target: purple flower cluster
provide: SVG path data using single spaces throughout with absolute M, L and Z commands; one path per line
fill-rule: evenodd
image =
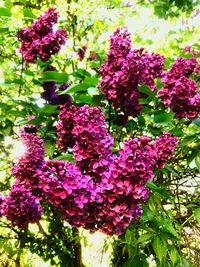
M 146 137 L 141 137 L 139 138 L 131 139 L 124 142 L 124 147 L 119 152 L 119 157 L 113 156 L 108 165 L 109 170 L 103 175 L 102 182 L 102 189 L 101 196 L 103 199 L 103 204 L 99 216 L 102 222 L 101 231 L 110 235 L 114 233 L 118 234 L 122 234 L 127 226 L 129 225 L 132 219 L 137 219 L 142 215 L 141 203 L 147 200 L 149 190 L 145 186 L 146 182 L 153 179 L 153 171 L 156 161 L 156 153 L 152 146 L 150 143 L 151 139 Z
M 16 226 L 21 229 L 26 229 L 29 223 L 34 223 L 40 220 L 41 218 L 42 212 L 42 208 L 37 202 L 36 198 L 31 194 L 29 190 L 21 187 L 14 187 L 10 192 L 8 196 L 4 199 L 3 206 L 3 215 L 5 215 L 7 219 L 11 221 L 14 227 L 15 226 Z
M 72 146 L 74 156 L 77 161 L 76 163 L 71 163 L 64 161 L 48 160 L 44 161 L 44 154 L 43 141 L 36 134 L 36 128 L 32 125 L 27 125 L 22 128 L 20 132 L 21 138 L 23 143 L 26 147 L 25 155 L 19 159 L 12 169 L 12 173 L 16 178 L 15 183 L 8 197 L 3 200 L 3 214 L 15 225 L 22 229 L 26 228 L 29 222 L 34 222 L 40 219 L 42 211 L 36 200 L 46 199 L 61 211 L 66 221 L 73 226 L 81 226 L 92 231 L 99 230 L 109 235 L 116 234 L 122 234 L 130 223 L 132 219 L 137 219 L 142 215 L 141 203 L 146 201 L 148 197 L 149 191 L 145 186 L 146 182 L 153 179 L 153 172 L 154 168 L 162 168 L 166 161 L 172 156 L 177 140 L 169 134 L 165 133 L 153 142 L 147 137 L 136 138 L 125 141 L 121 150 L 119 150 L 119 156 L 112 154 L 112 148 L 113 140 L 106 130 L 105 120 L 102 111 L 96 107 L 90 107 L 86 105 L 79 107 L 62 105 L 57 128 L 60 143 L 62 150 Z
M 112 153 L 113 139 L 106 131 L 106 126 L 103 112 L 99 108 L 95 107 L 90 108 L 88 105 L 84 105 L 75 112 L 74 117 L 74 126 L 72 132 L 75 140 L 75 144 L 73 147 L 73 152 L 74 156 L 82 170 L 91 170 L 93 165 L 101 159 L 106 158 Z
M 67 103 L 70 105 L 72 101 L 71 96 L 67 94 L 63 95 L 58 95 L 56 91 L 57 91 L 57 86 L 56 82 L 43 82 L 42 86 L 44 91 L 41 93 L 41 97 L 47 101 L 48 101 L 49 104 L 56 105 L 62 105 Z M 60 85 L 60 86 L 58 89 L 61 91 L 63 91 L 68 88 L 68 85 L 64 83 L 65 84 Z
M 156 89 L 156 85 L 155 84 L 154 79 L 157 78 L 161 77 L 163 73 L 164 61 L 165 58 L 162 56 L 158 54 L 152 53 L 150 54 L 146 52 L 144 52 L 141 56 L 140 62 L 141 74 L 140 79 L 139 77 L 139 82 L 145 84 L 145 85 L 150 87 L 153 91 Z
M 150 53 L 145 52 L 143 48 L 139 49 L 131 49 L 131 43 L 130 34 L 128 33 L 126 28 L 118 28 L 110 38 L 110 50 L 107 57 L 106 61 L 102 65 L 100 69 L 101 74 L 102 78 L 99 84 L 99 88 L 103 94 L 113 106 L 113 107 L 118 108 L 122 111 L 127 115 L 135 116 L 139 115 L 142 107 L 138 101 L 141 96 L 138 85 L 142 83 L 148 86 L 154 91 L 156 87 L 154 79 L 158 77 L 161 77 L 164 64 L 164 57 L 158 54 Z
M 73 135 L 73 153 L 77 161 L 73 169 L 78 168 L 79 172 L 76 177 L 79 177 L 81 172 L 83 181 L 90 178 L 89 186 L 93 182 L 90 193 L 85 195 L 88 201 L 85 198 L 82 204 L 85 216 L 88 215 L 87 220 L 83 220 L 81 225 L 86 228 L 92 230 L 98 229 L 109 235 L 123 233 L 125 229 L 130 223 L 132 219 L 138 219 L 141 215 L 142 211 L 139 203 L 146 201 L 148 196 L 149 191 L 145 186 L 146 182 L 152 180 L 154 175 L 154 168 L 162 168 L 166 162 L 173 154 L 175 145 L 177 144 L 177 139 L 169 134 L 165 133 L 155 141 L 151 143 L 151 139 L 147 137 L 142 137 L 128 140 L 124 142 L 124 147 L 119 152 L 119 156 L 112 155 L 111 150 L 113 141 L 111 137 L 106 133 L 105 122 L 103 114 L 98 108 L 90 108 L 86 105 L 80 108 L 76 107 L 75 113 L 71 110 L 72 106 L 67 108 L 62 105 L 60 120 L 57 125 L 62 125 L 62 130 L 58 126 L 58 136 L 63 148 L 67 149 L 69 143 L 63 134 L 64 127 L 67 126 L 67 133 Z M 44 178 L 43 186 L 46 182 L 48 190 L 59 189 L 63 197 L 68 193 L 64 193 L 63 185 L 57 183 L 53 186 L 53 181 L 60 178 L 53 178 L 48 180 Z M 77 214 L 78 208 L 73 213 L 73 220 L 66 216 L 65 219 L 73 225 L 80 225 L 80 219 Z M 63 171 L 64 162 L 55 163 L 60 166 L 61 174 L 67 173 Z M 74 201 L 73 192 L 68 188 L 72 192 L 70 201 Z M 44 172 L 47 176 L 51 177 L 45 170 Z M 59 195 L 59 201 L 64 202 Z M 69 129 L 68 118 L 71 125 Z M 50 202 L 53 198 L 49 195 Z M 50 162 L 54 167 L 54 161 Z M 72 206 L 77 207 L 76 202 Z
M 57 130 L 58 142 L 57 141 L 58 147 L 62 150 L 66 150 L 73 147 L 75 142 L 74 139 L 72 132 L 74 125 L 74 118 L 75 112 L 80 108 L 73 105 L 61 105 L 60 110 L 59 116 L 59 120 L 56 126 Z
M 67 35 L 66 31 L 62 29 L 58 29 L 55 33 L 53 30 L 53 25 L 57 22 L 58 18 L 58 14 L 54 8 L 49 8 L 42 16 L 28 28 L 24 28 L 17 33 L 17 37 L 21 43 L 20 51 L 25 61 L 34 63 L 39 58 L 44 61 L 48 61 L 51 56 L 59 52 L 61 45 L 65 44 L 66 39 Z
M 0 217 L 3 216 L 3 207 L 4 199 L 5 199 L 4 195 L 0 193 Z
M 76 165 L 63 161 L 57 161 L 53 160 L 51 161 L 47 161 L 46 163 L 40 171 L 40 184 L 39 186 L 43 191 L 49 202 L 60 209 L 65 219 L 72 225 L 77 226 L 81 226 L 86 227 L 86 225 L 93 224 L 94 220 L 90 216 L 89 209 L 95 197 L 95 192 L 92 178 L 87 175 L 83 175 Z
M 87 105 L 80 107 L 62 105 L 59 116 L 59 120 L 57 125 L 58 143 L 59 149 L 65 150 L 69 147 L 73 147 L 74 156 L 78 163 L 77 164 L 83 169 L 92 170 L 92 166 L 98 161 L 102 158 L 106 158 L 107 156 L 111 155 L 111 150 L 113 143 L 113 139 L 107 134 L 106 130 L 106 126 L 104 116 L 102 112 L 99 108 L 95 107 L 91 108 Z
M 156 168 L 162 169 L 165 164 L 166 164 L 167 160 L 168 160 L 173 156 L 175 147 L 178 143 L 178 139 L 177 138 L 172 136 L 170 133 L 164 132 L 163 135 L 156 139 L 156 140 L 154 143 L 154 147 L 157 155 L 156 164 Z
M 37 170 L 40 169 L 44 162 L 44 143 L 42 139 L 36 134 L 37 130 L 35 126 L 33 125 L 26 125 L 20 129 L 20 136 L 22 143 L 23 144 L 25 148 L 25 152 L 23 156 L 19 158 L 12 168 L 11 172 L 15 177 L 16 178 L 15 185 L 18 186 L 23 186 L 31 189 L 33 194 L 36 195 L 41 195 L 38 193 L 40 193 L 38 189 L 38 179 Z
M 175 113 L 177 118 L 183 118 L 194 119 L 198 117 L 200 113 L 200 94 L 199 89 L 195 81 L 190 79 L 189 77 L 195 70 L 198 67 L 197 64 L 196 54 L 194 53 L 192 58 L 189 59 L 179 58 L 173 63 L 169 71 L 168 71 L 163 75 L 162 82 L 164 83 L 164 87 L 160 90 L 159 89 L 158 95 L 162 100 L 165 105 L 169 107 L 171 111 Z

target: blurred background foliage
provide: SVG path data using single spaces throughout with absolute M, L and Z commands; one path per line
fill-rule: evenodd
M 47 158 L 73 160 L 70 154 L 62 154 L 58 152 L 56 146 L 55 122 L 57 121 L 58 106 L 48 105 L 39 97 L 42 90 L 42 82 L 51 80 L 52 78 L 43 74 L 46 64 L 38 59 L 37 64 L 28 64 L 23 62 L 18 50 L 19 44 L 16 37 L 16 32 L 23 27 L 28 25 L 51 6 L 56 7 L 60 15 L 59 26 L 67 30 L 68 34 L 68 41 L 59 54 L 51 57 L 50 61 L 59 73 L 53 79 L 58 83 L 67 82 L 70 86 L 70 93 L 73 97 L 75 102 L 81 105 L 86 104 L 93 106 L 103 105 L 104 112 L 108 117 L 108 104 L 102 97 L 96 87 L 100 76 L 98 70 L 101 63 L 105 60 L 109 45 L 109 37 L 117 27 L 126 25 L 131 33 L 134 48 L 144 47 L 148 51 L 158 52 L 166 57 L 165 65 L 167 69 L 176 58 L 183 55 L 182 51 L 185 46 L 191 45 L 194 50 L 199 50 L 199 38 L 200 4 L 198 0 L 151 0 L 147 1 L 103 0 L 89 1 L 80 0 L 72 1 L 50 0 L 36 1 L 21 0 L 17 1 L 6 0 L 0 2 L 0 140 L 1 144 L 0 165 L 0 191 L 7 194 L 13 179 L 10 173 L 16 151 L 16 142 L 20 125 L 26 123 L 29 115 L 36 115 L 36 119 L 31 122 L 35 124 L 44 124 L 40 134 L 45 141 L 45 149 Z M 179 137 L 179 145 L 174 158 L 161 170 L 155 173 L 154 182 L 147 185 L 152 191 L 149 201 L 143 205 L 143 215 L 140 220 L 131 224 L 124 235 L 110 238 L 101 236 L 99 241 L 104 245 L 96 250 L 96 257 L 87 257 L 87 253 L 95 252 L 88 233 L 82 232 L 78 233 L 62 220 L 61 215 L 52 207 L 46 204 L 45 211 L 41 224 L 31 226 L 28 232 L 20 231 L 12 227 L 10 223 L 3 219 L 0 223 L 0 266 L 78 266 L 76 262 L 77 249 L 82 245 L 82 255 L 85 266 L 116 266 L 132 267 L 159 266 L 163 267 L 174 266 L 184 267 L 199 266 L 200 258 L 200 231 L 199 227 L 200 219 L 199 197 L 200 143 L 200 118 L 192 122 L 184 119 L 179 121 L 156 100 L 155 94 L 151 93 L 148 97 L 148 104 L 143 110 L 142 115 L 137 118 L 131 118 L 126 126 L 118 126 L 114 124 L 116 113 L 112 110 L 112 123 L 111 132 L 118 140 L 115 145 L 117 150 L 120 142 L 128 137 L 146 134 L 156 137 L 163 131 L 168 131 Z M 87 45 L 86 57 L 81 61 L 77 55 L 77 51 Z M 91 60 L 90 55 L 95 52 L 97 59 Z M 157 80 L 157 87 L 161 88 L 162 84 Z M 99 239 L 96 235 L 92 242 Z

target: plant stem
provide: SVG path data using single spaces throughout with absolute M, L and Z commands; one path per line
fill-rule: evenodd
M 79 232 L 77 228 L 75 227 L 72 228 L 74 238 L 75 238 L 74 244 L 74 248 L 75 262 L 75 267 L 81 267 L 83 266 L 82 263 L 81 246 L 80 241 L 77 242 L 76 238 L 80 237 L 79 236 Z

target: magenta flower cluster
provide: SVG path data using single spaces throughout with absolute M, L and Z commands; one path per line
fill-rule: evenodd
M 39 172 L 40 178 L 40 182 L 39 186 L 43 191 L 49 202 L 61 210 L 64 217 L 71 225 L 79 227 L 80 226 L 84 226 L 93 222 L 93 218 L 91 218 L 89 210 L 90 206 L 94 208 L 90 203 L 94 202 L 95 192 L 92 178 L 88 175 L 83 175 L 76 165 L 65 161 L 61 161 L 49 160 L 43 167 Z
M 169 71 L 164 74 L 161 81 L 164 83 L 164 87 L 158 91 L 158 95 L 162 100 L 164 104 L 170 108 L 170 110 L 174 112 L 177 118 L 181 119 L 182 118 L 187 118 L 192 120 L 198 117 L 200 113 L 200 93 L 197 84 L 194 80 L 190 79 L 190 75 L 195 72 L 198 67 L 197 64 L 196 53 L 194 53 L 192 58 L 188 59 L 182 58 L 178 58 L 172 65 Z
M 17 187 L 23 186 L 23 187 L 31 189 L 32 193 L 37 196 L 40 196 L 40 191 L 38 188 L 38 179 L 37 170 L 41 168 L 41 167 L 44 163 L 44 143 L 42 139 L 36 134 L 37 130 L 35 126 L 33 125 L 26 125 L 20 129 L 20 135 L 21 141 L 25 148 L 25 152 L 23 156 L 18 159 L 17 160 L 13 167 L 12 166 L 11 172 L 15 177 L 16 178 L 15 182 L 15 186 L 19 186 Z
M 73 208 L 74 213 L 70 214 L 70 219 L 66 216 L 65 205 L 63 204 L 61 209 L 67 221 L 74 225 L 80 225 L 88 229 L 93 230 L 99 229 L 105 233 L 110 235 L 123 233 L 125 229 L 130 223 L 132 219 L 137 219 L 141 216 L 142 212 L 140 204 L 147 200 L 149 191 L 145 186 L 146 182 L 152 180 L 154 175 L 153 171 L 156 167 L 161 168 L 173 154 L 177 139 L 166 133 L 153 142 L 147 137 L 142 137 L 128 140 L 124 142 L 124 146 L 119 152 L 119 156 L 113 155 L 111 152 L 113 141 L 109 134 L 106 133 L 105 120 L 102 112 L 96 107 L 90 108 L 86 105 L 82 107 L 77 107 L 73 106 L 67 107 L 63 105 L 61 108 L 61 114 L 57 129 L 60 148 L 65 149 L 72 146 L 74 155 L 77 161 L 73 168 L 76 169 L 78 178 L 82 172 L 82 180 L 87 180 L 91 191 L 86 194 L 81 198 L 83 213 L 82 218 L 88 218 L 80 223 L 79 210 L 80 206 L 75 201 L 71 187 L 70 182 L 67 190 L 59 180 L 64 181 L 66 174 L 63 165 L 68 166 L 61 162 L 56 162 L 55 172 L 64 176 L 60 179 L 58 174 L 54 173 L 51 177 L 52 170 L 49 174 L 45 167 L 41 187 L 51 193 L 48 198 L 50 202 L 64 203 L 63 197 L 68 195 L 68 192 L 72 192 L 71 198 L 69 202 L 74 201 Z M 68 143 L 71 130 L 72 143 Z M 49 163 L 54 167 L 54 160 Z M 56 170 L 60 167 L 60 171 Z
M 26 229 L 29 223 L 34 223 L 40 220 L 43 211 L 41 206 L 38 203 L 38 202 L 35 197 L 31 194 L 29 190 L 21 187 L 13 187 L 8 196 L 4 198 L 3 205 L 3 215 L 5 215 L 8 220 L 10 220 L 14 227 L 15 226 L 16 226 L 21 229 Z
M 26 125 L 21 129 L 20 134 L 23 143 L 26 147 L 25 154 L 16 163 L 11 170 L 16 179 L 8 197 L 2 198 L 3 206 L 3 215 L 7 217 L 13 224 L 23 229 L 27 227 L 29 222 L 36 222 L 41 218 L 42 210 L 37 201 L 47 200 L 61 211 L 65 220 L 73 226 L 77 227 L 81 226 L 92 231 L 99 230 L 109 235 L 116 234 L 122 234 L 130 223 L 132 219 L 137 219 L 142 215 L 141 203 L 146 201 L 148 197 L 149 191 L 145 186 L 146 182 L 153 179 L 153 172 L 154 168 L 162 168 L 166 162 L 173 154 L 177 139 L 169 134 L 165 133 L 154 141 L 147 137 L 141 137 L 127 140 L 123 143 L 123 147 L 119 152 L 118 156 L 112 153 L 113 138 L 107 133 L 105 121 L 103 113 L 99 108 L 86 105 L 81 107 L 62 105 L 57 128 L 59 144 L 62 149 L 72 148 L 76 163 L 70 163 L 66 161 L 48 160 L 44 161 L 44 144 L 40 137 L 36 134 L 36 127 L 32 125 Z
M 130 35 L 126 28 L 118 28 L 110 38 L 110 49 L 106 60 L 101 66 L 100 70 L 102 77 L 99 83 L 99 88 L 103 94 L 113 107 L 119 109 L 125 113 L 123 114 L 135 116 L 139 115 L 142 107 L 139 103 L 139 98 L 142 96 L 139 90 L 139 84 L 144 84 L 148 86 L 154 91 L 156 87 L 154 80 L 156 78 L 161 77 L 164 64 L 164 57 L 158 54 L 145 52 L 143 48 L 139 49 L 131 49 L 131 42 Z
M 59 116 L 58 114 L 59 120 L 56 127 L 57 127 L 58 139 L 58 147 L 62 150 L 67 150 L 67 148 L 71 148 L 73 147 L 75 142 L 72 134 L 72 130 L 74 126 L 74 115 L 75 113 L 78 109 L 79 108 L 73 105 L 67 106 L 69 105 L 62 105 L 60 111 Z
M 103 112 L 99 108 L 95 107 L 90 108 L 88 105 L 84 105 L 77 110 L 74 115 L 74 126 L 72 130 L 72 135 L 74 136 L 75 144 L 73 147 L 73 153 L 79 167 L 83 170 L 87 171 L 91 171 L 94 164 L 103 158 L 107 158 L 112 153 L 113 139 L 106 131 L 106 125 Z
M 159 168 L 163 168 L 166 163 L 166 161 L 170 159 L 174 153 L 174 149 L 177 144 L 177 138 L 173 137 L 172 137 L 170 133 L 164 132 L 162 136 L 158 137 L 155 141 L 154 146 L 154 148 L 156 152 L 157 157 L 156 162 L 156 166 L 154 167 L 161 169 Z
M 28 62 L 34 63 L 39 58 L 44 61 L 48 61 L 51 56 L 59 52 L 61 45 L 65 44 L 66 38 L 67 40 L 67 35 L 66 31 L 62 29 L 58 29 L 57 31 L 53 32 L 53 25 L 57 22 L 58 18 L 58 14 L 54 8 L 49 8 L 42 16 L 28 28 L 24 28 L 17 33 L 18 38 L 21 43 L 20 51 L 24 60 Z
M 3 216 L 3 203 L 5 198 L 3 194 L 0 193 L 0 217 Z

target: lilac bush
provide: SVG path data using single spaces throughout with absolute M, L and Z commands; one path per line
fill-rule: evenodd
M 36 222 L 41 219 L 42 209 L 38 203 L 42 204 L 46 200 L 60 211 L 67 222 L 76 227 L 83 227 L 92 231 L 99 230 L 109 235 L 121 235 L 132 221 L 141 217 L 142 213 L 141 204 L 147 201 L 149 194 L 149 190 L 145 184 L 153 179 L 155 169 L 161 169 L 174 153 L 174 149 L 178 142 L 177 138 L 165 132 L 154 140 L 146 136 L 141 136 L 125 140 L 117 152 L 113 153 L 114 140 L 113 133 L 108 133 L 104 114 L 100 107 L 92 107 L 88 105 L 76 106 L 68 94 L 58 95 L 56 82 L 52 81 L 42 83 L 43 91 L 41 95 L 49 104 L 60 105 L 58 119 L 56 127 L 57 133 L 57 144 L 58 150 L 72 153 L 75 162 L 45 159 L 44 142 L 37 134 L 38 127 L 30 124 L 23 126 L 20 131 L 20 138 L 26 149 L 24 155 L 18 159 L 11 170 L 12 175 L 16 178 L 13 187 L 7 197 L 0 199 L 0 204 L 3 208 L 3 214 L 15 225 L 22 229 L 28 228 L 28 222 Z M 195 57 L 189 60 L 178 59 L 169 71 L 163 74 L 164 62 L 165 58 L 159 54 L 146 52 L 143 48 L 139 49 L 132 49 L 130 35 L 126 28 L 118 28 L 110 38 L 110 49 L 106 60 L 100 68 L 102 77 L 98 85 L 100 90 L 111 106 L 120 112 L 121 125 L 128 122 L 130 116 L 139 116 L 142 106 L 139 102 L 139 97 L 147 97 L 138 89 L 141 84 L 148 86 L 152 91 L 156 90 L 155 79 L 161 77 L 165 84 L 158 94 L 169 107 L 178 115 L 179 110 L 184 108 L 184 114 L 177 117 L 185 116 L 193 119 L 198 111 L 199 95 L 195 83 L 189 77 L 196 67 L 196 61 Z M 54 32 L 52 27 L 57 21 L 58 15 L 55 9 L 51 8 L 28 28 L 22 29 L 17 35 L 22 44 L 20 50 L 25 61 L 34 62 L 39 58 L 46 62 L 51 55 L 57 53 L 67 37 L 64 29 Z M 63 92 L 69 84 L 61 84 L 58 89 Z M 55 71 L 55 67 L 49 66 L 44 71 Z M 85 56 L 79 53 L 80 61 Z M 191 103 L 194 110 L 188 108 Z M 180 99 L 176 102 L 177 95 Z

